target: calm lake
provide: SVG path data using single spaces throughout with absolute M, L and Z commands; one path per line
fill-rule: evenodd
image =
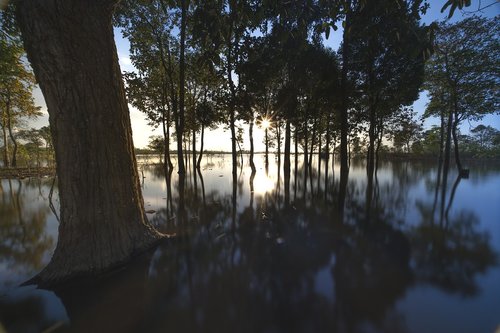
M 79 281 L 54 290 L 42 290 L 32 286 L 18 287 L 47 264 L 56 245 L 58 222 L 55 214 L 58 210 L 57 183 L 50 203 L 51 178 L 12 180 L 2 179 L 0 189 L 0 324 L 8 332 L 207 332 L 500 332 L 500 166 L 483 164 L 471 165 L 470 177 L 457 182 L 455 168 L 448 175 L 446 191 L 436 191 L 437 163 L 405 161 L 381 162 L 371 198 L 368 194 L 364 162 L 351 161 L 343 221 L 338 218 L 336 204 L 339 193 L 339 165 L 330 161 L 328 166 L 313 159 L 313 167 L 304 169 L 300 158 L 295 171 L 293 155 L 290 185 L 287 189 L 275 155 L 266 171 L 263 155 L 256 155 L 257 173 L 252 177 L 245 155 L 243 167 L 233 188 L 230 155 L 211 155 L 203 158 L 201 174 L 187 174 L 184 198 L 180 201 L 177 174 L 166 177 L 154 158 L 139 157 L 139 171 L 148 218 L 160 231 L 178 234 L 125 267 L 95 281 Z

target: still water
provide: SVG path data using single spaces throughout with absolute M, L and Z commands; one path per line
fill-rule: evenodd
M 472 165 L 470 178 L 457 182 L 454 170 L 448 177 L 446 191 L 436 191 L 437 169 L 433 163 L 401 161 L 382 162 L 373 186 L 373 195 L 368 196 L 364 163 L 352 161 L 343 218 L 339 219 L 336 204 L 339 193 L 338 164 L 313 161 L 313 167 L 304 169 L 300 159 L 296 171 L 292 156 L 292 173 L 288 190 L 275 157 L 266 171 L 263 155 L 256 155 L 257 171 L 252 177 L 246 158 L 233 188 L 230 155 L 205 156 L 200 174 L 188 174 L 183 202 L 179 201 L 179 188 L 176 172 L 165 178 L 162 167 L 153 165 L 154 159 L 139 157 L 139 165 L 145 205 L 150 221 L 162 232 L 174 232 L 178 235 L 124 268 L 96 281 L 81 281 L 52 291 L 18 285 L 37 273 L 49 260 L 57 240 L 57 184 L 49 201 L 52 178 L 12 180 L 2 179 L 0 189 L 0 322 L 7 332 L 216 332 L 499 332 L 500 321 L 500 166 Z

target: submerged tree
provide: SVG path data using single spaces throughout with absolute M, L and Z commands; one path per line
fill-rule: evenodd
M 35 106 L 34 99 L 32 94 L 35 84 L 35 78 L 29 66 L 23 61 L 24 51 L 22 47 L 21 41 L 16 38 L 11 38 L 9 35 L 3 34 L 0 37 L 0 127 L 2 131 L 3 151 L 3 163 L 5 167 L 12 166 L 17 167 L 17 154 L 18 150 L 17 133 L 19 129 L 23 126 L 26 119 L 33 118 L 41 115 L 40 107 Z M 10 156 L 10 146 L 12 143 L 12 153 Z
M 455 161 L 458 170 L 461 174 L 463 169 L 459 154 L 459 147 L 458 128 L 463 121 L 477 121 L 482 119 L 486 114 L 499 113 L 499 105 L 500 95 L 498 89 L 498 69 L 500 65 L 500 45 L 498 41 L 499 21 L 495 18 L 490 19 L 474 16 L 454 24 L 440 23 L 435 40 L 435 52 L 426 67 L 426 86 L 432 99 L 426 112 L 426 116 L 440 116 L 446 120 L 446 126 L 445 163 L 449 158 L 451 145 L 449 136 L 453 136 Z
M 114 39 L 111 18 L 117 1 L 86 1 L 76 0 L 59 2 L 39 0 L 35 1 L 16 1 L 17 15 L 27 53 L 45 98 L 50 116 L 50 123 L 56 155 L 61 210 L 58 243 L 50 262 L 35 280 L 41 284 L 49 284 L 79 275 L 97 274 L 126 261 L 133 255 L 152 246 L 161 236 L 146 220 L 133 148 L 130 120 Z
M 358 119 L 368 124 L 367 173 L 372 176 L 375 168 L 376 142 L 380 143 L 388 118 L 404 106 L 409 105 L 418 98 L 418 92 L 423 81 L 424 59 L 424 51 L 427 46 L 426 36 L 426 28 L 419 25 L 422 1 L 402 1 L 399 6 L 394 6 L 392 1 L 380 0 L 367 2 L 356 11 L 352 21 L 350 53 L 355 60 L 350 69 L 350 74 L 357 93 L 357 108 L 362 113 Z

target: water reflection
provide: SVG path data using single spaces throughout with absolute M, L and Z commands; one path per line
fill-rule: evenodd
M 46 232 L 46 222 L 50 211 L 47 201 L 47 187 L 48 179 L 16 180 L 1 180 L 0 185 L 0 268 L 1 276 L 0 283 L 9 285 L 19 281 L 17 275 L 33 274 L 40 270 L 47 262 L 47 253 L 54 248 L 54 238 Z M 41 197 L 41 201 L 35 200 Z
M 293 162 L 290 174 L 281 172 L 275 162 L 265 166 L 264 157 L 256 156 L 257 173 L 244 164 L 233 180 L 229 158 L 205 156 L 201 170 L 188 172 L 184 179 L 158 165 L 142 165 L 145 177 L 143 191 L 150 221 L 160 230 L 179 235 L 119 271 L 98 280 L 77 281 L 53 291 L 69 316 L 61 328 L 84 332 L 112 331 L 131 332 L 179 331 L 185 332 L 415 332 L 415 327 L 411 325 L 414 314 L 401 305 L 411 301 L 407 296 L 422 286 L 429 286 L 434 293 L 446 292 L 450 304 L 466 306 L 467 302 L 479 302 L 476 312 L 500 303 L 481 303 L 486 294 L 500 294 L 500 286 L 481 285 L 482 277 L 500 278 L 497 256 L 499 244 L 491 240 L 498 232 L 489 221 L 500 214 L 457 205 L 463 202 L 462 179 L 442 187 L 443 180 L 436 182 L 436 168 L 426 163 L 382 162 L 374 179 L 367 179 L 363 162 L 353 161 L 349 175 L 340 175 L 338 164 L 329 165 L 330 161 L 313 160 L 308 167 Z M 470 311 L 466 317 L 456 319 L 456 323 L 440 323 L 459 332 L 464 321 L 473 322 L 478 331 L 492 331 L 499 323 L 494 315 L 480 320 L 476 313 Z M 472 198 L 481 200 L 482 176 L 500 185 L 500 170 L 486 168 L 478 175 L 471 174 Z M 0 298 L 0 309 L 13 305 L 46 309 L 42 302 L 34 298 L 9 297 Z M 17 208 L 3 181 L 1 210 L 14 210 L 7 225 L 18 225 Z M 60 322 L 49 318 L 65 318 L 45 312 L 34 319 L 43 329 Z M 9 329 L 22 319 L 0 311 L 0 321 Z M 21 186 L 16 185 L 11 192 L 22 201 Z M 31 236 L 33 246 L 40 243 L 40 238 Z M 425 331 L 432 331 L 433 324 L 429 323 Z M 22 258 L 14 261 L 22 266 Z

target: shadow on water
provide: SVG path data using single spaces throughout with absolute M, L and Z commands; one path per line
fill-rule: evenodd
M 435 195 L 435 185 L 447 182 L 429 180 L 436 176 L 434 167 L 404 163 L 382 163 L 374 179 L 367 179 L 362 165 L 352 164 L 350 174 L 334 178 L 339 166 L 326 162 L 322 168 L 310 168 L 295 164 L 290 173 L 281 173 L 272 162 L 252 173 L 246 167 L 234 179 L 226 162 L 208 156 L 202 171 L 192 171 L 183 178 L 156 165 L 144 166 L 145 178 L 144 194 L 146 202 L 156 205 L 150 220 L 161 231 L 174 232 L 178 235 L 120 270 L 95 280 L 76 281 L 53 290 L 65 309 L 65 318 L 55 321 L 45 302 L 27 293 L 28 297 L 16 297 L 11 294 L 0 298 L 0 322 L 10 331 L 22 331 L 19 326 L 24 318 L 4 309 L 33 313 L 31 320 L 39 330 L 51 327 L 58 331 L 95 332 L 415 332 L 406 319 L 412 315 L 401 310 L 397 305 L 416 286 L 427 285 L 435 291 L 473 299 L 482 293 L 478 278 L 497 264 L 497 251 L 490 242 L 490 230 L 485 229 L 478 212 L 453 205 L 460 192 L 461 180 L 441 190 L 446 195 Z M 16 216 L 16 191 L 6 189 L 3 181 L 1 211 L 10 212 L 9 223 L 22 230 Z M 19 236 L 2 237 L 0 260 L 5 261 L 14 242 L 23 243 Z M 499 324 L 491 317 L 488 323 L 478 323 L 478 329 L 487 331 Z M 5 227 L 2 221 L 2 234 L 15 227 Z M 15 258 L 14 265 L 23 265 L 23 260 Z M 28 243 L 35 244 L 41 240 L 31 239 Z

